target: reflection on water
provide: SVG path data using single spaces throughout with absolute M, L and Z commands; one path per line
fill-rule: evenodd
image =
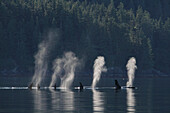
M 46 112 L 50 110 L 52 112 L 56 111 L 59 112 L 67 112 L 71 113 L 75 110 L 74 105 L 74 92 L 73 92 L 69 90 L 54 90 L 50 89 L 50 93 L 47 93 L 47 91 L 39 90 L 34 90 L 33 92 L 34 100 L 33 98 L 34 102 L 33 100 L 34 108 L 34 112 L 46 113 Z
M 59 105 L 60 107 L 60 98 L 58 93 L 56 93 L 58 92 L 52 89 L 50 89 L 51 93 L 51 106 L 52 110 L 57 110 L 55 109 L 59 110 L 60 109 Z
M 104 94 L 101 92 L 97 91 L 94 89 L 92 90 L 93 94 L 93 112 L 104 112 Z
M 62 94 L 60 96 L 60 104 L 62 104 L 61 108 L 59 108 L 65 111 L 72 112 L 73 112 L 74 108 L 74 92 L 73 92 L 69 90 L 63 89 L 65 90 L 61 90 Z
M 127 112 L 130 113 L 135 113 L 136 109 L 135 111 L 135 106 L 136 102 L 135 104 L 135 98 L 134 94 L 133 89 L 127 89 Z
M 44 93 L 40 90 L 35 90 L 33 91 L 34 99 L 34 108 L 35 112 L 40 111 L 41 113 L 46 111 L 47 108 L 45 107 L 47 107 L 46 102 L 47 104 L 46 99 L 47 98 L 46 95 L 47 93 L 46 92 Z
M 65 91 L 58 89 L 50 91 L 49 89 L 42 88 L 39 90 L 34 89 L 32 90 L 22 89 L 24 90 L 16 89 L 0 89 L 0 113 L 68 113 L 72 112 L 79 113 L 91 113 L 95 112 L 116 113 L 154 113 L 170 113 L 170 95 L 169 97 L 170 92 L 169 88 L 170 84 L 170 78 L 141 78 L 135 80 L 135 85 L 139 89 L 123 89 L 117 92 L 112 88 L 106 89 L 100 86 L 98 90 L 84 89 L 81 93 L 76 89 L 72 89 L 72 91 Z M 21 87 L 25 85 L 21 83 L 21 86 L 14 84 L 8 84 L 3 84 L 4 82 L 8 82 L 9 78 L 5 79 L 0 76 L 0 87 L 7 87 L 16 86 Z M 26 82 L 26 80 L 21 81 L 24 78 L 20 78 L 18 81 Z M 107 79 L 104 84 L 108 83 Z M 9 79 L 12 81 L 12 78 Z M 84 80 L 88 81 L 87 79 Z

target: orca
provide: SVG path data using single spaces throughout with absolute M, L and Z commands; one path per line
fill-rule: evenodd
M 130 87 L 124 87 L 127 88 L 135 89 L 137 87 L 132 86 Z
M 38 91 L 40 89 L 40 85 L 38 83 L 37 87 Z
M 33 85 L 33 83 L 32 83 L 27 87 L 30 89 L 32 89 Z
M 81 82 L 79 82 L 80 86 L 80 91 L 84 90 L 83 89 L 83 86 Z
M 138 87 L 130 86 L 129 87 L 123 86 L 121 87 L 116 79 L 115 82 L 116 90 L 123 88 L 124 89 L 125 88 L 136 89 Z
M 121 87 L 116 79 L 115 82 L 116 90 L 121 89 Z
M 54 86 L 53 86 L 56 91 L 56 82 Z

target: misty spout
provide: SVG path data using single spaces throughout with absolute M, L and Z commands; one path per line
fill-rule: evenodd
M 105 65 L 105 61 L 103 56 L 98 56 L 94 63 L 93 68 L 94 69 L 93 76 L 92 88 L 95 88 L 97 83 L 99 82 L 101 75 L 102 72 L 106 72 L 107 70 L 105 66 L 103 65 Z
M 50 55 L 50 52 L 56 43 L 55 42 L 57 41 L 58 37 L 58 33 L 54 32 L 49 32 L 47 37 L 45 37 L 45 39 L 40 43 L 38 47 L 38 51 L 36 55 L 34 56 L 35 60 L 35 67 L 34 71 L 35 69 L 34 74 L 32 80 L 31 84 L 32 83 L 34 83 L 37 87 L 39 83 L 40 86 L 42 80 L 45 76 L 47 72 L 49 59 Z
M 136 63 L 136 59 L 133 57 L 131 57 L 128 61 L 127 65 L 126 65 L 128 77 L 128 80 L 126 84 L 127 87 L 132 87 L 133 86 L 133 82 L 135 77 L 135 71 L 137 68 Z
M 54 61 L 53 66 L 54 74 L 53 72 L 52 79 L 50 85 L 50 87 L 54 84 L 56 83 L 56 79 L 59 77 L 61 81 L 60 86 L 61 87 L 66 89 L 70 88 L 71 85 L 74 79 L 75 74 L 75 70 L 78 65 L 79 65 L 79 61 L 78 59 L 73 52 L 66 52 L 63 56 L 62 58 L 58 58 Z

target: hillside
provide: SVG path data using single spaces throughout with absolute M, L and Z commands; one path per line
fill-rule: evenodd
M 126 2 L 122 0 L 122 2 L 118 2 L 118 0 L 107 0 L 104 2 L 94 0 L 90 2 L 86 1 L 54 0 L 1 0 L 0 4 L 0 67 L 1 72 L 8 70 L 26 71 L 31 72 L 34 70 L 34 56 L 38 50 L 38 44 L 47 36 L 49 32 L 56 30 L 59 34 L 60 39 L 56 42 L 56 46 L 50 55 L 50 60 L 49 65 L 57 56 L 61 56 L 66 51 L 73 51 L 78 57 L 84 61 L 84 70 L 91 70 L 93 65 L 94 60 L 97 56 L 101 55 L 105 57 L 107 67 L 118 67 L 124 70 L 128 59 L 133 56 L 137 59 L 138 71 L 144 70 L 155 69 L 165 73 L 169 73 L 170 63 L 170 49 L 169 45 L 170 41 L 170 19 L 168 10 L 166 9 L 169 5 L 169 1 L 162 1 L 158 0 L 149 2 L 154 4 L 149 4 L 147 0 L 130 0 L 130 2 Z

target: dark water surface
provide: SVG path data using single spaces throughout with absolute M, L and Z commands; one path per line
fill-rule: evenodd
M 75 89 L 65 90 L 59 90 L 61 89 L 56 90 L 44 89 L 39 90 L 17 89 L 0 89 L 0 113 L 54 113 L 52 112 L 58 113 L 62 112 L 75 113 L 90 113 L 94 112 L 95 113 L 99 112 L 104 113 L 156 113 L 154 112 L 161 113 L 170 113 L 170 78 L 135 78 L 134 85 L 139 88 L 135 89 L 123 89 L 119 91 L 115 91 L 112 87 L 114 86 L 114 82 L 115 78 L 101 78 L 101 79 L 98 85 L 99 86 L 97 90 L 86 89 L 81 92 Z M 29 77 L 0 77 L 0 87 L 8 87 L 15 86 L 20 87 L 27 86 L 31 78 Z M 76 78 L 72 86 L 78 86 L 78 82 L 80 81 L 86 86 L 90 86 L 92 81 L 91 79 L 85 78 Z M 121 85 L 126 85 L 126 79 L 119 78 L 118 80 Z

